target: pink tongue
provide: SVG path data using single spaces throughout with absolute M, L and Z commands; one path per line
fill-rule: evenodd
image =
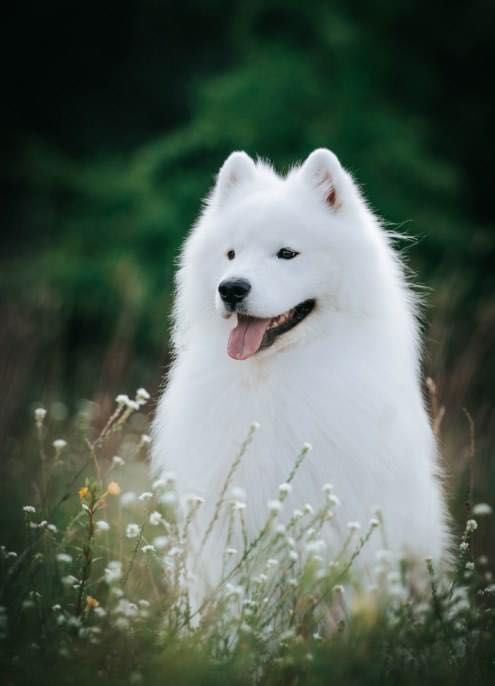
M 238 322 L 236 327 L 231 331 L 228 342 L 227 351 L 230 357 L 239 360 L 244 360 L 255 354 L 260 348 L 264 334 L 270 323 L 271 319 L 263 319 L 238 315 Z

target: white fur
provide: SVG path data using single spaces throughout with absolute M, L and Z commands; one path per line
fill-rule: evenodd
M 406 282 L 403 268 L 382 226 L 366 204 L 354 182 L 333 153 L 325 149 L 314 151 L 301 167 L 295 168 L 283 179 L 271 167 L 240 152 L 233 153 L 224 164 L 202 214 L 185 243 L 178 272 L 173 337 L 175 360 L 154 421 L 153 469 L 176 471 L 180 492 L 195 492 L 207 500 L 200 520 L 205 527 L 233 460 L 254 419 L 261 424 L 233 482 L 247 491 L 246 522 L 252 538 L 266 519 L 266 505 L 287 477 L 305 441 L 313 446 L 294 481 L 284 511 L 310 503 L 316 508 L 323 500 L 322 485 L 331 481 L 341 502 L 335 522 L 327 531 L 330 556 L 347 532 L 346 522 L 358 519 L 365 529 L 376 505 L 383 510 L 388 548 L 417 556 L 438 559 L 447 551 L 448 531 L 445 508 L 436 474 L 436 447 L 420 388 L 420 349 L 414 297 Z M 236 316 L 227 318 L 217 291 L 219 282 L 232 275 L 250 280 L 252 287 L 247 304 L 250 315 L 266 318 L 278 315 L 309 298 L 315 298 L 318 306 L 303 322 L 277 340 L 273 346 L 242 362 L 229 358 L 225 347 Z M 211 537 L 198 568 L 205 584 L 217 581 L 226 532 L 220 525 Z M 365 570 L 374 562 L 376 550 L 384 545 L 377 533 L 360 555 L 360 568 Z M 292 260 L 277 260 L 276 252 L 286 246 L 301 253 Z M 236 259 L 229 261 L 225 254 L 234 248 Z

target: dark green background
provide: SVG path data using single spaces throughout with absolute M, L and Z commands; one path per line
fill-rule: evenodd
M 475 420 L 477 455 L 471 474 L 478 497 L 494 501 L 492 380 L 495 333 L 492 121 L 490 103 L 493 86 L 491 66 L 495 5 L 479 0 L 470 3 L 378 0 L 374 2 L 214 1 L 47 2 L 18 4 L 2 19 L 0 48 L 2 52 L 2 230 L 0 332 L 0 432 L 4 435 L 2 469 L 11 477 L 13 448 L 35 403 L 62 400 L 71 412 L 80 397 L 99 399 L 107 408 L 113 395 L 143 384 L 155 393 L 167 358 L 167 320 L 175 255 L 222 160 L 235 148 L 271 159 L 281 171 L 319 146 L 331 147 L 360 181 L 374 208 L 391 226 L 418 239 L 404 247 L 418 283 L 425 284 L 425 368 L 438 382 L 441 402 L 447 406 L 441 441 L 455 486 L 467 484 L 469 435 L 464 406 Z

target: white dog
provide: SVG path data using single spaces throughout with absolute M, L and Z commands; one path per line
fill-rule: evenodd
M 396 552 L 439 559 L 445 554 L 449 537 L 446 510 L 437 476 L 436 447 L 420 386 L 420 345 L 414 295 L 407 284 L 402 264 L 381 224 L 368 207 L 354 181 L 332 152 L 320 148 L 283 178 L 267 164 L 254 161 L 242 151 L 231 154 L 219 172 L 217 182 L 183 249 L 177 281 L 173 337 L 175 359 L 154 422 L 153 471 L 174 470 L 180 492 L 193 492 L 206 499 L 196 542 L 201 539 L 227 474 L 253 421 L 261 424 L 236 473 L 234 483 L 247 491 L 245 516 L 248 535 L 253 539 L 266 518 L 267 503 L 286 479 L 303 444 L 313 445 L 295 478 L 283 511 L 321 502 L 323 484 L 331 482 L 340 502 L 335 524 L 327 529 L 329 556 L 347 534 L 347 522 L 359 520 L 365 529 L 377 505 L 383 513 L 387 546 Z M 204 584 L 217 582 L 225 543 L 225 525 L 219 524 L 209 538 L 198 569 Z M 369 568 L 384 540 L 373 536 L 359 558 L 362 570 Z

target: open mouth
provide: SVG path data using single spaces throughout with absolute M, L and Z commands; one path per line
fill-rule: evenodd
M 286 312 L 276 317 L 264 319 L 237 313 L 238 322 L 230 334 L 227 349 L 229 356 L 237 360 L 244 360 L 252 356 L 261 350 L 270 347 L 278 337 L 288 332 L 305 319 L 315 307 L 315 299 L 309 299 Z

